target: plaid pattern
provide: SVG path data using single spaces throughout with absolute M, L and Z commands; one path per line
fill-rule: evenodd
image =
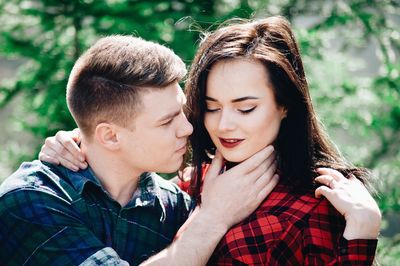
M 164 248 L 171 243 L 176 232 L 188 217 L 192 203 L 188 195 L 182 192 L 174 185 L 153 173 L 145 173 L 140 178 L 138 188 L 130 202 L 123 208 L 108 195 L 90 169 L 75 173 L 65 168 L 35 161 L 31 163 L 24 163 L 18 171 L 4 181 L 0 187 L 0 261 L 2 265 L 77 265 L 84 262 L 90 266 L 105 261 L 110 265 L 121 262 L 121 259 L 128 262 L 132 265 L 136 265 Z
M 111 248 L 107 247 L 98 251 L 94 254 L 88 258 L 82 263 L 81 262 L 80 266 L 95 266 L 99 265 L 106 266 L 129 266 L 129 263 L 125 261 L 121 260 L 117 260 L 116 258 L 119 257 L 117 253 Z
M 230 229 L 218 245 L 209 261 L 208 265 L 372 265 L 376 248 L 377 240 L 354 240 L 348 241 L 342 236 L 345 225 L 345 220 L 330 204 L 325 198 L 316 199 L 311 191 L 309 194 L 294 194 L 288 190 L 287 186 L 279 184 L 254 213 L 243 221 Z

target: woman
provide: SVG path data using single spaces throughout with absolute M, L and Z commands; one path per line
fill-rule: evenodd
M 227 161 L 226 168 L 239 163 L 271 143 L 275 147 L 280 178 L 280 183 L 253 214 L 230 229 L 219 244 L 209 262 L 210 265 L 238 265 L 255 264 L 278 265 L 298 265 L 371 264 L 375 253 L 380 217 L 376 204 L 355 177 L 364 182 L 367 174 L 365 170 L 353 167 L 346 162 L 335 149 L 321 128 L 313 109 L 303 66 L 295 39 L 288 22 L 281 17 L 271 17 L 266 19 L 239 23 L 223 27 L 206 36 L 202 42 L 192 65 L 186 85 L 188 117 L 194 128 L 191 140 L 195 176 L 191 180 L 190 193 L 199 200 L 203 177 L 210 161 L 210 155 L 218 150 Z M 365 215 L 370 215 L 369 223 L 360 224 Z M 357 208 L 367 198 L 371 204 Z M 317 188 L 315 181 L 325 184 Z M 353 195 L 353 188 L 361 193 Z M 337 210 L 330 205 L 328 198 Z
M 225 26 L 206 36 L 202 42 L 191 67 L 185 90 L 188 100 L 187 107 L 190 111 L 188 117 L 194 128 L 191 143 L 196 176 L 192 180 L 190 190 L 192 195 L 200 200 L 200 192 L 205 166 L 209 161 L 209 154 L 213 154 L 216 148 L 230 164 L 243 161 L 269 144 L 273 144 L 276 150 L 278 167 L 280 174 L 280 183 L 252 215 L 231 229 L 222 240 L 210 260 L 210 264 L 224 265 L 228 264 L 309 265 L 323 265 L 348 262 L 343 254 L 347 244 L 346 238 L 352 239 L 351 232 L 345 229 L 345 224 L 340 214 L 332 208 L 326 199 L 314 197 L 315 183 L 313 179 L 322 174 L 317 180 L 328 185 L 316 191 L 317 196 L 328 187 L 335 187 L 337 180 L 354 175 L 363 180 L 367 174 L 365 170 L 353 167 L 346 162 L 335 149 L 318 122 L 311 101 L 302 62 L 296 42 L 288 21 L 281 17 L 270 18 Z M 330 167 L 338 171 L 323 169 L 315 170 L 322 167 Z M 373 245 L 373 241 L 365 241 L 362 245 Z

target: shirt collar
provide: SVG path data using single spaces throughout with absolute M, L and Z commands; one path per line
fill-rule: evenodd
M 156 179 L 157 178 L 155 173 L 146 172 L 141 175 L 139 179 L 138 186 L 132 197 L 131 201 L 123 208 L 148 207 L 153 207 L 159 209 L 161 214 L 160 221 L 164 220 L 166 216 L 166 212 L 163 202 L 162 204 L 161 189 Z M 58 170 L 62 172 L 62 174 L 68 178 L 72 185 L 79 194 L 82 194 L 87 183 L 92 183 L 104 191 L 108 196 L 109 194 L 103 187 L 91 168 L 89 167 L 86 169 L 75 172 L 68 169 L 64 167 L 57 166 Z
M 155 173 L 145 172 L 140 177 L 137 189 L 134 194 L 131 200 L 125 208 L 134 208 L 139 206 L 144 207 L 154 207 L 160 210 L 161 214 L 160 221 L 162 221 L 165 219 L 166 213 L 164 205 L 162 202 L 161 189 L 157 181 L 156 182 L 156 177 Z
M 69 180 L 71 184 L 74 188 L 79 194 L 82 194 L 86 184 L 87 183 L 89 182 L 94 184 L 100 188 L 104 190 L 100 182 L 95 175 L 91 168 L 89 167 L 85 169 L 75 172 L 64 167 L 60 166 L 56 166 L 57 169 Z

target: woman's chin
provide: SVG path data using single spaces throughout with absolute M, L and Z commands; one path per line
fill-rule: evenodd
M 238 164 L 248 159 L 254 155 L 258 152 L 262 150 L 265 147 L 254 150 L 243 152 L 227 152 L 221 149 L 220 151 L 224 159 L 229 162 Z
M 250 157 L 251 156 L 247 156 L 239 155 L 241 156 L 236 156 L 229 154 L 222 154 L 223 158 L 228 162 L 233 163 L 240 163 L 244 161 Z

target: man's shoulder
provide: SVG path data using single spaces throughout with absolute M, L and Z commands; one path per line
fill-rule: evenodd
M 18 170 L 4 180 L 0 185 L 0 199 L 4 198 L 7 195 L 12 194 L 16 197 L 24 198 L 24 196 L 19 194 L 39 195 L 46 194 L 47 196 L 54 196 L 64 198 L 69 198 L 68 194 L 62 184 L 64 177 L 58 169 L 57 167 L 50 164 L 46 164 L 36 160 L 35 161 L 22 163 Z M 33 199 L 30 196 L 29 199 Z
M 9 221 L 16 219 L 21 219 L 46 224 L 51 220 L 49 217 L 54 217 L 61 213 L 69 213 L 73 212 L 71 203 L 76 200 L 75 194 L 68 192 L 66 188 L 67 184 L 63 179 L 62 175 L 57 172 L 57 168 L 37 161 L 22 163 L 19 169 L 5 180 L 0 186 L 0 215 Z

